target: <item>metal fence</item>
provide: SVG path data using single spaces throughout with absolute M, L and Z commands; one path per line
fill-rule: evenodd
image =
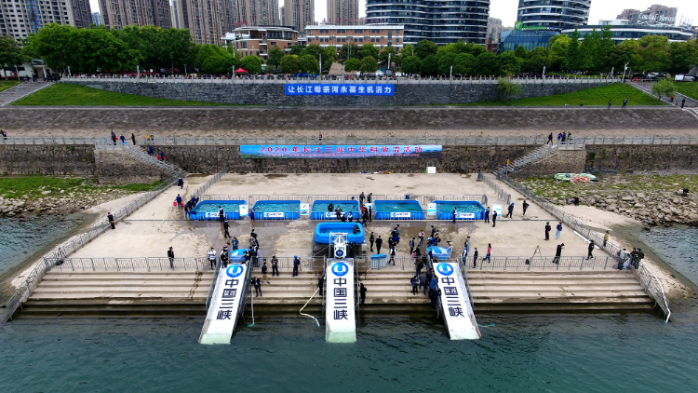
M 116 144 L 110 143 L 104 143 L 100 140 L 95 143 L 95 150 L 116 151 L 122 151 L 139 160 L 160 169 L 162 169 L 171 174 L 175 174 L 177 170 L 175 166 L 164 161 L 159 160 L 150 155 L 138 147 L 132 145 L 128 145 L 117 142 Z
M 202 194 L 207 190 L 214 184 L 222 178 L 222 176 L 228 172 L 227 166 L 224 167 L 210 179 L 196 190 L 192 195 L 192 197 L 198 197 L 202 200 L 206 200 L 205 199 Z
M 172 271 L 203 271 L 210 270 L 210 263 L 206 257 L 194 258 L 173 258 L 171 262 L 168 257 L 138 257 L 136 258 L 46 258 L 47 262 L 52 266 L 52 270 L 60 271 L 95 272 L 118 272 L 122 271 L 143 272 Z
M 498 199 L 504 203 L 507 207 L 511 202 L 511 195 L 503 189 L 492 179 L 483 174 L 482 172 L 478 172 L 478 178 L 477 176 L 478 181 L 481 181 L 488 185 L 491 189 L 492 188 L 497 195 Z
M 467 269 L 472 270 L 522 271 L 529 270 L 597 270 L 616 269 L 618 264 L 616 259 L 608 256 L 596 257 L 589 259 L 585 257 L 561 257 L 557 259 L 554 257 L 492 257 L 488 258 L 480 256 L 476 261 L 474 257 L 466 257 L 462 262 Z
M 18 288 L 6 304 L 6 313 L 1 317 L 0 322 L 3 323 L 12 315 L 31 294 L 33 290 L 43 277 L 48 270 L 55 266 L 55 263 L 65 258 L 110 228 L 110 223 L 105 220 L 97 224 L 80 234 L 73 236 L 72 238 L 58 246 L 39 261 L 26 278 L 25 283 Z M 113 213 L 115 222 L 121 221 L 136 210 L 150 201 L 161 193 L 170 186 L 175 183 L 179 175 L 178 175 L 163 183 L 154 190 L 146 193 L 142 195 L 122 208 Z
M 347 84 L 364 84 L 380 82 L 390 84 L 499 84 L 499 78 L 490 76 L 445 77 L 429 78 L 423 78 L 416 76 L 394 77 L 362 77 L 349 79 L 338 75 L 334 79 L 326 77 L 307 77 L 269 76 L 265 75 L 257 76 L 216 77 L 201 77 L 173 78 L 146 76 L 142 76 L 138 78 L 129 76 L 113 77 L 90 75 L 84 76 L 63 77 L 60 82 L 107 82 L 130 83 L 154 83 L 197 84 L 273 84 L 296 83 L 322 83 L 341 82 Z M 517 84 L 542 84 L 601 83 L 617 83 L 622 80 L 616 77 L 602 76 L 577 76 L 573 77 L 555 76 L 549 76 L 541 77 L 536 76 L 532 77 L 522 77 L 512 78 L 511 82 Z
M 472 146 L 544 146 L 549 139 L 544 135 L 513 137 L 432 136 L 369 137 L 356 137 L 345 135 L 323 135 L 322 145 L 435 145 Z M 151 136 L 147 137 L 137 137 L 137 143 L 141 146 L 209 146 L 270 145 L 310 145 L 319 144 L 318 137 L 314 136 L 239 136 L 229 137 L 225 136 L 201 137 L 165 136 Z M 573 144 L 600 145 L 698 145 L 698 136 L 667 135 L 663 136 L 654 135 L 648 136 L 599 136 L 573 137 Z M 52 136 L 24 136 L 0 138 L 0 145 L 76 145 L 113 144 L 112 140 L 107 137 Z

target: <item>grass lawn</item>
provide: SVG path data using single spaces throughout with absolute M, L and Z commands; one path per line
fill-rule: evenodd
M 21 83 L 21 81 L 13 80 L 0 80 L 0 92 L 4 90 L 8 89 L 17 85 Z
M 152 98 L 144 96 L 112 92 L 91 88 L 73 84 L 61 83 L 57 83 L 13 103 L 12 105 L 27 106 L 224 106 L 220 104 L 192 101 L 185 101 L 157 98 Z
M 466 106 L 563 106 L 566 104 L 570 106 L 579 106 L 579 104 L 607 106 L 609 100 L 613 100 L 613 105 L 621 105 L 624 99 L 628 99 L 628 105 L 665 105 L 652 97 L 627 84 L 616 83 L 611 85 L 582 90 L 577 92 L 536 98 L 526 98 L 517 100 L 503 101 L 487 101 L 464 104 Z
M 694 99 L 698 100 L 698 82 L 688 82 L 690 83 L 677 82 L 675 84 L 678 92 L 687 96 Z
M 81 178 L 41 176 L 0 176 L 0 196 L 7 198 L 20 198 L 28 195 L 32 200 L 41 197 L 43 191 L 51 191 L 50 195 L 55 195 L 60 194 L 60 190 L 64 190 L 64 193 L 75 192 L 90 192 L 114 190 L 118 189 L 133 192 L 148 191 L 157 187 L 162 182 L 156 181 L 150 184 L 131 184 L 120 186 L 99 186 L 95 184 L 94 180 Z

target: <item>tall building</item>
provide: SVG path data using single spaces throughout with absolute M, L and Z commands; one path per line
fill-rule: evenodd
M 278 0 L 233 0 L 234 16 L 234 23 L 236 27 L 245 26 L 275 25 L 279 23 L 279 11 Z
M 92 13 L 90 5 L 89 0 L 70 0 L 72 7 L 73 12 L 74 26 L 80 28 L 90 28 L 92 21 Z
M 285 25 L 293 27 L 300 32 L 304 32 L 306 26 L 315 24 L 314 5 L 314 0 L 284 0 Z
M 503 30 L 504 29 L 503 24 L 501 19 L 489 17 L 488 20 L 488 25 L 487 38 L 491 38 L 495 41 L 498 41 Z
M 168 29 L 172 26 L 172 19 L 170 13 L 170 6 L 168 0 L 100 0 L 100 8 L 103 22 L 107 29 L 121 29 L 126 26 L 133 25 L 141 26 L 150 25 Z
M 11 36 L 16 40 L 25 38 L 32 33 L 37 33 L 39 29 L 46 25 L 54 22 L 63 25 L 68 25 L 75 26 L 75 15 L 72 1 L 59 1 L 52 4 L 49 2 L 29 0 L 31 1 L 6 1 L 0 2 L 0 34 Z
M 576 26 L 587 24 L 589 15 L 591 0 L 562 1 L 556 0 L 547 1 L 533 0 L 519 0 L 518 14 L 517 19 L 517 27 L 521 27 L 525 30 L 532 27 L 547 27 L 556 29 L 573 28 Z
M 255 55 L 267 60 L 270 50 L 275 47 L 289 53 L 292 47 L 298 43 L 298 32 L 290 27 L 278 26 L 253 26 L 251 27 L 241 27 L 237 28 L 231 32 L 227 32 L 223 39 L 227 43 L 233 45 L 239 52 L 242 56 Z
M 359 0 L 327 0 L 327 24 L 358 25 L 360 24 L 359 13 Z
M 445 0 L 426 1 L 422 0 L 406 1 L 402 0 L 367 0 L 366 9 L 366 24 L 371 25 L 389 24 L 394 25 L 404 25 L 404 35 L 405 44 L 415 44 L 422 40 L 430 40 L 440 45 L 451 43 L 461 40 L 484 45 L 486 40 L 490 0 L 480 0 L 456 2 Z
M 100 14 L 99 12 L 94 12 L 90 15 L 92 15 L 92 22 L 95 26 L 99 26 L 102 25 Z
M 307 43 L 319 45 L 324 48 L 329 47 L 333 47 L 338 53 L 343 45 L 352 44 L 360 46 L 366 43 L 371 43 L 381 50 L 389 46 L 395 47 L 398 51 L 402 49 L 404 45 L 404 26 L 400 25 L 321 25 L 315 26 L 306 26 Z
M 284 6 L 282 6 L 281 5 L 279 14 L 280 18 L 279 22 L 281 26 L 285 26 L 285 17 Z
M 656 4 L 649 7 L 647 10 L 643 11 L 632 9 L 624 9 L 621 14 L 617 16 L 617 19 L 622 20 L 628 20 L 628 25 L 661 26 L 674 26 L 676 22 L 677 12 L 677 7 L 668 7 Z
M 179 29 L 181 28 L 179 22 L 179 17 L 178 19 L 179 14 L 177 6 L 177 0 L 173 0 L 170 6 L 171 23 L 172 27 Z
M 233 31 L 234 27 L 233 23 L 235 14 L 234 9 L 235 5 L 229 0 L 182 0 L 178 5 L 181 11 L 181 22 L 182 28 L 188 28 L 196 44 L 210 44 L 219 45 L 223 43 L 222 37 L 228 32 Z

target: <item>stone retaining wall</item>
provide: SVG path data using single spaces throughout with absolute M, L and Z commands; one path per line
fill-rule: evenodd
M 243 84 L 221 83 L 158 83 L 136 82 L 110 82 L 94 80 L 86 80 L 78 82 L 65 82 L 108 91 L 159 98 L 232 104 L 284 106 L 356 106 L 363 107 L 417 105 L 437 105 L 471 103 L 478 101 L 489 101 L 501 98 L 497 92 L 497 83 L 482 84 L 472 84 L 465 82 L 443 83 L 413 83 L 395 84 L 395 96 L 285 96 L 284 83 L 247 83 Z M 521 94 L 515 99 L 547 96 L 568 93 L 590 88 L 607 85 L 607 82 L 580 82 L 523 84 Z
M 95 169 L 94 148 L 90 146 L 25 145 L 10 145 L 0 146 L 0 174 L 21 174 L 64 175 L 68 174 L 86 176 L 95 176 Z
M 585 150 L 559 150 L 546 157 L 540 161 L 526 166 L 519 170 L 517 170 L 511 175 L 518 178 L 522 178 L 534 176 L 548 176 L 555 173 L 580 173 L 584 171 L 585 167 L 585 163 L 587 155 Z
M 663 171 L 690 172 L 695 173 L 698 169 L 698 146 L 618 146 L 614 145 L 600 146 L 587 146 L 587 153 L 585 171 L 593 173 L 628 173 L 642 171 Z

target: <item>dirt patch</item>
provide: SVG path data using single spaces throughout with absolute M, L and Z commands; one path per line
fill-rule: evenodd
M 264 177 L 269 179 L 282 178 L 288 177 L 288 174 L 265 174 Z

